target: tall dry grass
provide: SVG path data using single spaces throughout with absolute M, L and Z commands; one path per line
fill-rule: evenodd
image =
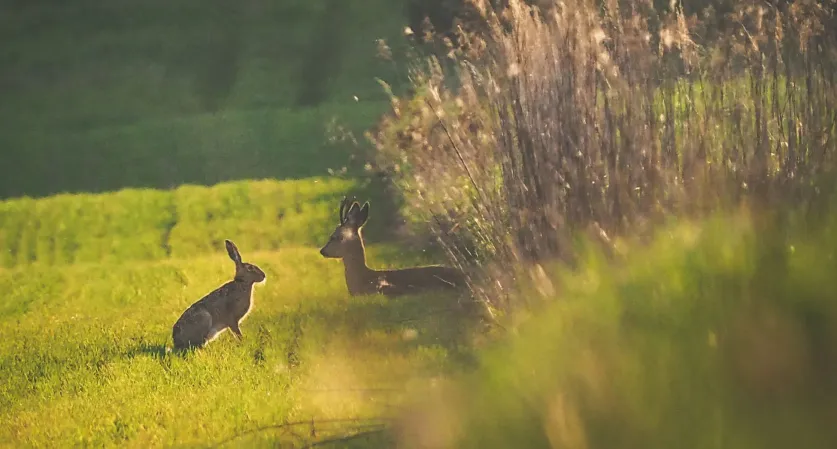
M 432 234 L 441 242 L 454 264 L 479 266 L 473 281 L 481 298 L 494 307 L 503 309 L 517 274 L 511 268 L 558 258 L 572 260 L 572 238 L 579 232 L 591 233 L 607 246 L 615 235 L 643 232 L 671 215 L 698 215 L 753 200 L 765 205 L 792 204 L 815 210 L 829 188 L 835 153 L 837 91 L 834 73 L 837 47 L 831 32 L 833 1 L 737 2 L 727 14 L 717 14 L 710 5 L 698 14 L 686 15 L 677 2 L 660 12 L 651 1 L 634 2 L 578 0 L 526 2 L 509 0 L 500 8 L 481 0 L 471 1 L 480 18 L 459 35 L 454 46 L 447 37 L 434 45 L 444 50 L 416 59 L 411 75 L 414 97 L 392 99 L 392 111 L 368 137 L 376 144 L 376 163 L 390 174 L 404 199 L 406 215 L 415 223 L 430 224 Z

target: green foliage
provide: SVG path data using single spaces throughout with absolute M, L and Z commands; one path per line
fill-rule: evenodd
M 562 292 L 532 319 L 520 333 L 484 355 L 481 369 L 465 376 L 444 397 L 443 406 L 430 405 L 429 414 L 446 412 L 451 428 L 441 425 L 416 428 L 431 435 L 455 435 L 437 447 L 668 448 L 829 448 L 837 444 L 837 432 L 830 423 L 837 412 L 833 398 L 837 388 L 837 304 L 834 300 L 837 241 L 837 226 L 815 232 L 770 224 L 770 218 L 733 217 L 696 224 L 684 223 L 661 230 L 650 246 L 629 249 L 616 267 L 591 254 L 575 272 L 558 271 L 549 280 Z
M 381 101 L 350 105 L 332 104 L 300 109 L 282 108 L 253 111 L 233 111 L 222 114 L 204 114 L 164 119 L 157 118 L 130 124 L 45 132 L 41 128 L 0 129 L 9 164 L 2 164 L 5 171 L 0 178 L 0 190 L 5 196 L 22 195 L 39 196 L 67 191 L 71 192 L 117 190 L 123 187 L 148 187 L 167 188 L 186 183 L 209 185 L 230 180 L 271 178 L 294 179 L 326 175 L 328 169 L 341 170 L 344 166 L 353 174 L 362 174 L 362 164 L 355 160 L 350 147 L 342 143 L 330 141 L 330 123 L 337 119 L 347 130 L 358 133 L 370 125 L 385 107 Z
M 276 249 L 286 245 L 322 245 L 336 223 L 337 208 L 343 195 L 352 194 L 378 205 L 374 219 L 369 222 L 367 235 L 375 242 L 390 234 L 387 202 L 381 186 L 376 183 L 329 177 L 279 181 L 270 180 L 229 182 L 210 187 L 185 185 L 169 191 L 127 189 L 115 193 L 62 195 L 36 200 L 26 198 L 0 202 L 0 244 L 5 250 L 0 255 L 0 266 L 10 267 L 35 263 L 51 265 L 81 262 L 118 262 L 132 260 L 155 260 L 171 256 L 186 258 L 210 252 L 226 238 L 251 251 Z
M 0 447 L 67 446 L 149 447 L 212 444 L 248 430 L 289 421 L 382 416 L 397 399 L 374 392 L 374 388 L 394 389 L 389 394 L 400 395 L 407 386 L 460 366 L 465 361 L 468 330 L 451 311 L 450 297 L 416 297 L 390 302 L 381 297 L 351 298 L 347 296 L 340 262 L 323 259 L 314 248 L 287 247 L 275 252 L 256 252 L 240 244 L 244 259 L 263 267 L 268 277 L 265 285 L 256 287 L 254 311 L 242 325 L 244 340 L 239 343 L 227 332 L 202 351 L 185 355 L 169 353 L 171 327 L 184 308 L 233 276 L 233 265 L 220 244 L 207 256 L 117 265 L 93 264 L 58 267 L 27 267 L 0 271 L 0 379 Z M 400 254 L 397 259 L 380 257 L 394 249 L 371 247 L 370 263 L 379 266 L 401 266 L 427 261 L 418 254 Z M 274 444 L 291 437 L 273 429 L 235 439 L 229 446 Z M 350 423 L 331 429 L 318 424 L 319 438 L 352 429 Z M 296 430 L 307 436 L 311 429 L 307 426 Z M 405 331 L 416 332 L 415 338 L 404 338 Z
M 327 168 L 341 169 L 351 157 L 338 146 L 326 146 L 327 123 L 336 117 L 357 133 L 370 126 L 384 109 L 386 102 L 373 77 L 395 77 L 395 65 L 376 57 L 376 40 L 401 35 L 403 19 L 400 1 L 381 0 L 349 5 L 340 17 L 327 14 L 332 1 L 280 2 L 257 0 L 240 3 L 189 0 L 173 3 L 156 0 L 139 4 L 122 1 L 84 0 L 71 4 L 0 2 L 0 87 L 4 95 L 0 107 L 0 198 L 49 195 L 66 192 L 102 192 L 128 187 L 168 188 L 184 183 L 209 184 L 236 179 L 305 177 L 325 174 Z M 314 48 L 318 34 L 331 29 L 338 31 L 331 41 L 334 51 L 322 56 Z M 310 107 L 297 107 L 299 93 L 312 89 L 322 93 L 320 100 Z M 317 68 L 326 75 L 315 78 L 304 73 Z

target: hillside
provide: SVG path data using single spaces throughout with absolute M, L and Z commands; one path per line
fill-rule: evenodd
M 174 3 L 161 1 L 139 2 L 85 0 L 71 3 L 6 1 L 0 2 L 0 148 L 4 154 L 0 170 L 0 198 L 47 195 L 65 192 L 103 192 L 128 187 L 170 188 L 185 183 L 209 185 L 224 181 L 254 178 L 300 178 L 326 175 L 326 168 L 338 169 L 350 164 L 352 156 L 343 144 L 329 145 L 330 123 L 336 121 L 357 132 L 371 125 L 385 108 L 387 100 L 375 79 L 399 80 L 392 63 L 377 57 L 377 38 L 397 45 L 405 22 L 402 2 L 377 0 L 363 3 L 321 0 L 272 2 L 265 0 L 234 2 L 188 0 Z M 307 157 L 320 161 L 314 168 L 306 163 Z

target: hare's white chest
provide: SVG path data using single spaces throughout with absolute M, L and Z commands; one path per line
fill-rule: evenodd
M 251 287 L 249 294 L 249 298 L 246 309 L 245 309 L 243 314 L 239 320 L 239 323 L 243 322 L 245 318 L 249 315 L 253 308 L 254 300 L 254 291 L 255 289 Z

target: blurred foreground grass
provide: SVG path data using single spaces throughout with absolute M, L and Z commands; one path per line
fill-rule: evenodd
M 444 448 L 734 448 L 837 448 L 837 334 L 837 220 L 817 231 L 771 224 L 773 219 L 738 216 L 699 223 L 681 223 L 660 231 L 650 246 L 642 248 L 627 246 L 624 262 L 612 267 L 591 252 L 577 272 L 556 271 L 549 282 L 559 293 L 518 334 L 482 355 L 482 368 L 438 389 L 404 417 L 400 430 L 405 447 Z

